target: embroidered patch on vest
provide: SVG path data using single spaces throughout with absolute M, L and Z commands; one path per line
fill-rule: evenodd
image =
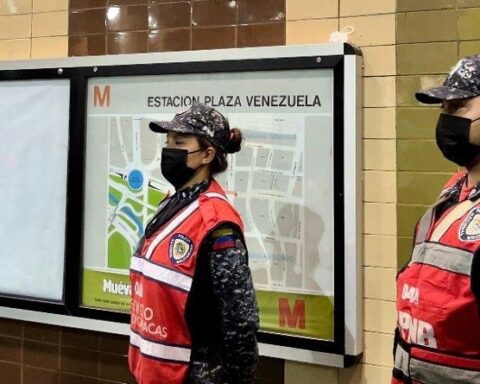
M 192 240 L 186 236 L 182 234 L 175 234 L 170 241 L 169 250 L 169 255 L 171 262 L 175 264 L 179 264 L 184 262 L 189 259 L 192 254 L 194 246 Z
M 463 241 L 476 241 L 480 239 L 480 208 L 476 208 L 471 211 L 467 217 L 463 222 L 460 227 L 459 232 L 459 239 Z

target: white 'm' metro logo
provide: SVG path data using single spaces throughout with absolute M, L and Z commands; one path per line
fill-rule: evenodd
M 403 299 L 409 301 L 409 302 L 414 304 L 418 304 L 419 300 L 419 290 L 417 287 L 409 286 L 408 284 L 404 284 L 401 296 L 402 298 Z

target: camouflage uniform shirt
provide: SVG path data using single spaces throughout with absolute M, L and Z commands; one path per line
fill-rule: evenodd
M 223 223 L 207 235 L 197 256 L 197 264 L 190 294 L 186 306 L 186 319 L 192 338 L 192 349 L 189 373 L 186 382 L 190 384 L 253 384 L 258 358 L 256 335 L 259 323 L 258 312 L 250 270 L 247 264 L 247 252 L 242 232 L 232 223 Z M 210 182 L 206 181 L 175 193 L 146 229 L 146 236 L 150 235 L 181 209 L 197 198 L 199 194 L 208 188 Z

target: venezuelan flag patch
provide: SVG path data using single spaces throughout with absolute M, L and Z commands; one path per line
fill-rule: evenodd
M 212 234 L 213 242 L 212 246 L 213 250 L 220 250 L 234 247 L 237 237 L 234 233 L 233 229 L 229 228 L 221 228 L 216 230 Z

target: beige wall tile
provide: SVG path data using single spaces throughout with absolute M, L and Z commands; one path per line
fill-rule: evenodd
M 437 86 L 442 85 L 445 79 L 445 75 L 424 75 L 420 76 L 397 76 L 396 79 L 397 101 L 398 106 L 425 106 L 418 102 L 415 98 L 415 92 Z
M 32 59 L 41 58 L 59 58 L 68 56 L 68 36 L 58 36 L 54 37 L 48 37 L 32 38 Z
M 340 0 L 340 14 L 342 17 L 347 16 L 365 15 L 369 15 L 389 13 L 395 13 L 396 0 L 370 0 L 366 1 L 352 0 Z
M 68 0 L 33 0 L 33 12 L 48 12 L 62 10 L 68 10 Z
M 459 42 L 459 55 L 460 57 L 472 55 L 477 54 L 480 52 L 480 40 L 475 40 L 477 41 L 463 41 Z
M 364 170 L 396 170 L 396 144 L 395 140 L 385 139 L 372 140 L 367 138 L 364 142 Z
M 22 15 L 0 16 L 0 39 L 17 39 L 22 38 L 31 37 L 31 14 L 29 15 Z
M 286 0 L 286 20 L 292 20 L 313 19 L 320 18 L 334 18 L 338 17 L 338 0 Z
M 376 267 L 397 268 L 397 241 L 395 235 L 364 235 L 364 265 L 368 266 Z
M 385 300 L 394 302 L 396 298 L 396 269 L 390 268 L 364 267 L 364 297 L 370 299 Z
M 285 377 L 284 384 L 296 384 L 300 383 L 305 384 L 317 384 L 321 378 L 321 384 L 338 384 L 338 369 L 309 364 L 290 361 L 285 361 Z
M 422 42 L 445 41 L 454 41 L 458 38 L 457 9 L 445 10 L 418 12 L 396 13 L 396 39 L 397 43 L 411 43 Z
M 378 203 L 364 203 L 364 234 L 381 235 L 396 235 L 396 204 Z
M 395 17 L 393 13 L 388 15 L 382 15 L 364 16 L 345 18 L 340 18 L 340 28 L 342 29 L 346 26 L 352 26 L 356 29 L 350 36 L 353 43 L 361 47 L 365 46 L 386 45 L 390 45 L 395 44 Z
M 453 63 L 457 62 L 457 41 L 453 42 L 418 43 L 412 44 L 402 44 L 396 46 L 396 52 L 397 74 L 401 75 L 422 74 L 431 74 L 438 73 L 443 74 L 448 72 Z
M 0 0 L 0 14 L 6 15 L 13 14 L 26 14 L 32 12 L 32 0 Z
M 330 34 L 338 29 L 338 23 L 336 19 L 328 19 L 324 20 L 293 21 L 286 23 L 286 45 L 302 44 L 325 43 L 329 41 Z
M 382 171 L 364 171 L 364 201 L 371 202 L 379 202 L 392 203 L 396 202 L 396 174 L 393 170 L 388 172 Z
M 389 76 L 385 77 L 374 77 L 364 78 L 364 107 L 392 107 L 396 105 L 396 84 L 394 76 Z
M 389 46 L 385 46 L 365 47 L 362 49 L 364 61 L 364 76 L 375 76 L 396 75 L 396 54 L 394 45 Z
M 339 373 L 340 375 L 340 384 L 386 384 L 390 383 L 391 379 L 391 367 L 383 367 L 375 365 L 360 364 L 347 369 L 341 369 Z
M 385 366 L 391 366 L 393 362 L 392 350 L 393 346 L 393 335 L 379 333 L 365 332 L 364 336 L 365 338 L 365 347 L 363 359 L 366 364 L 371 364 Z
M 32 26 L 32 37 L 49 36 L 59 36 L 68 35 L 68 12 L 64 11 L 59 11 L 55 12 L 38 13 L 33 15 Z
M 365 308 L 364 313 L 364 328 L 366 331 L 386 333 L 392 335 L 396 325 L 396 306 L 395 302 L 379 300 L 365 299 L 364 304 Z
M 14 40 L 0 40 L 0 60 L 24 60 L 30 58 L 31 44 L 31 39 L 16 39 Z
M 391 107 L 389 108 L 363 108 L 364 124 L 363 128 L 364 134 L 364 138 L 396 138 L 396 112 L 395 108 Z

